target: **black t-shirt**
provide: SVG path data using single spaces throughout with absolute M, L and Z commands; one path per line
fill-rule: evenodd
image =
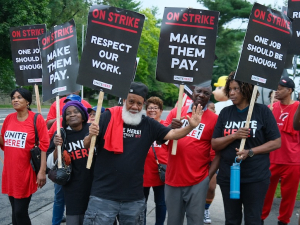
M 66 130 L 66 143 L 65 148 L 69 153 L 71 157 L 72 168 L 72 172 L 70 180 L 67 184 L 63 186 L 64 193 L 66 205 L 66 215 L 80 215 L 84 214 L 87 208 L 91 189 L 92 184 L 93 172 L 93 166 L 91 169 L 87 169 L 86 167 L 88 156 L 88 150 L 84 148 L 83 141 L 84 138 L 89 131 L 89 124 L 85 123 L 80 131 Z M 48 151 L 50 153 L 53 151 L 55 147 L 52 139 Z
M 114 154 L 114 152 L 108 151 L 103 148 L 104 144 L 103 138 L 111 117 L 111 111 L 105 111 L 101 116 L 99 127 L 100 127 L 99 135 L 97 138 L 97 154 L 95 163 L 94 176 L 91 193 L 92 196 L 94 196 L 115 201 L 136 201 L 144 198 L 143 187 L 143 177 L 145 160 L 149 149 L 151 145 L 155 140 L 162 141 L 163 139 L 170 130 L 170 128 L 165 127 L 155 120 L 151 118 L 143 116 L 140 124 L 136 126 L 131 126 L 124 123 L 123 126 L 123 154 Z
M 250 135 L 246 140 L 246 143 L 244 149 L 249 149 L 263 144 L 271 140 L 274 140 L 280 137 L 280 133 L 277 126 L 275 119 L 270 109 L 264 105 L 255 103 L 249 127 L 251 128 Z M 244 127 L 248 112 L 248 108 L 241 111 L 234 105 L 222 109 L 213 133 L 213 138 L 223 137 L 231 134 L 237 131 L 240 127 Z M 269 165 L 270 167 L 269 153 L 264 154 L 258 154 L 241 162 L 241 183 L 259 182 L 270 177 Z M 235 162 L 236 152 L 235 148 L 239 149 L 241 140 L 241 139 L 234 141 L 221 151 L 221 157 L 218 176 L 217 179 L 218 184 L 230 184 L 230 167 Z

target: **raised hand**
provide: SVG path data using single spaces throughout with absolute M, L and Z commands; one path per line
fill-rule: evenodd
M 198 126 L 201 121 L 202 116 L 204 111 L 203 112 L 202 107 L 199 103 L 197 107 L 194 105 L 192 109 L 192 115 L 191 117 L 187 116 L 188 121 L 190 126 L 192 126 L 194 128 Z

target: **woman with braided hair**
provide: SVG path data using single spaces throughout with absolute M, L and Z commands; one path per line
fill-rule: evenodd
M 244 216 L 245 224 L 250 225 L 254 225 L 261 224 L 261 216 L 264 200 L 270 181 L 270 174 L 269 165 L 270 167 L 269 152 L 270 152 L 280 147 L 281 143 L 280 134 L 274 117 L 268 107 L 264 105 L 256 103 L 254 105 L 252 116 L 250 122 L 249 129 L 245 127 L 246 120 L 254 86 L 234 79 L 235 72 L 231 72 L 227 79 L 224 91 L 227 97 L 232 100 L 233 105 L 226 107 L 221 111 L 216 125 L 214 131 L 212 141 L 212 148 L 221 154 L 219 170 L 217 178 L 217 182 L 220 186 L 223 198 L 226 220 L 225 224 L 240 225 L 242 221 L 242 212 L 244 208 Z M 241 164 L 240 189 L 240 199 L 230 199 L 230 167 L 234 162 L 236 157 L 243 162 Z M 239 151 L 240 143 L 243 138 L 246 138 L 245 148 Z

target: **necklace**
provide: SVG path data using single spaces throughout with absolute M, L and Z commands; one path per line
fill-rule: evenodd
M 286 107 L 282 108 L 281 105 L 281 103 L 279 104 L 281 111 L 282 114 L 284 110 L 289 107 L 292 103 L 290 101 L 289 103 Z

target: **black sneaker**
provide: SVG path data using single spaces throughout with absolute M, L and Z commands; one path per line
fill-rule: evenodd
M 289 225 L 286 223 L 284 223 L 280 221 L 278 221 L 278 225 Z
M 66 216 L 64 215 L 61 221 L 61 223 L 67 222 L 66 221 Z

